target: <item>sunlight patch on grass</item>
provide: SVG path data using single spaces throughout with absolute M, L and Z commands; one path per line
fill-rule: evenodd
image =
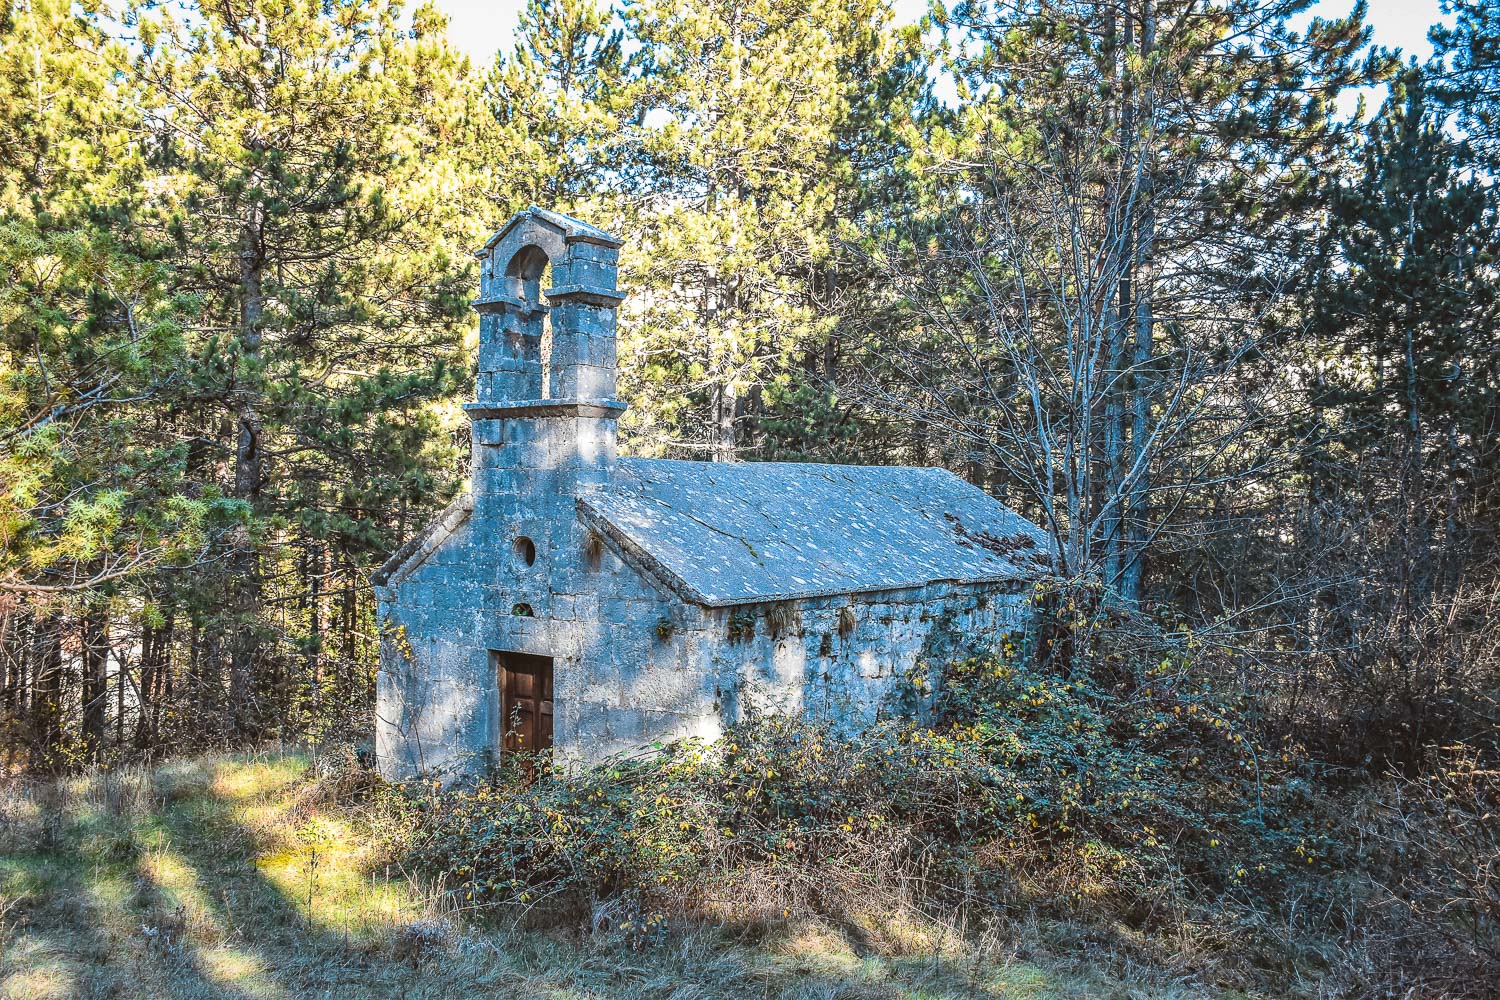
M 1064 996 L 1089 995 L 1087 989 L 1061 991 L 1055 977 L 1037 966 L 1024 962 L 1012 962 L 983 976 L 981 982 L 984 988 L 1000 993 L 1008 997 L 1025 998 L 1048 998 Z
M 247 762 L 231 758 L 220 761 L 214 768 L 209 790 L 215 797 L 235 801 L 264 797 L 281 792 L 305 772 L 307 765 L 305 758 L 295 753 L 273 756 L 260 757 Z
M 317 817 L 299 826 L 294 835 L 282 837 L 284 848 L 256 856 L 256 866 L 279 891 L 313 925 L 327 931 L 338 932 L 393 926 L 424 915 L 425 903 L 404 879 L 395 881 L 372 878 L 368 871 L 370 850 L 365 837 L 347 821 L 327 816 Z
M 166 903 L 175 906 L 205 906 L 207 901 L 200 885 L 200 877 L 196 869 L 179 854 L 167 847 L 152 851 L 142 859 L 140 867 L 143 875 L 151 881 Z
M 45 1000 L 77 996 L 76 980 L 69 970 L 58 963 L 50 963 L 46 965 L 21 970 L 7 974 L 0 982 L 0 998 L 8 1000 Z
M 844 936 L 821 924 L 812 922 L 802 922 L 777 947 L 776 952 L 789 960 L 788 964 L 795 968 L 842 975 L 855 975 L 861 970 L 862 963 Z
M 5 974 L 0 979 L 0 998 L 28 998 L 71 997 L 77 995 L 77 971 L 70 960 L 71 954 L 66 941 L 59 941 L 48 935 L 29 933 L 16 937 L 2 957 Z
M 285 997 L 287 992 L 267 977 L 264 962 L 257 956 L 244 950 L 230 947 L 213 947 L 198 950 L 196 954 L 197 963 L 207 977 L 222 985 L 263 997 Z
M 89 902 L 93 906 L 105 911 L 123 909 L 129 905 L 133 897 L 134 889 L 132 882 L 119 872 L 100 869 L 88 873 L 84 880 Z

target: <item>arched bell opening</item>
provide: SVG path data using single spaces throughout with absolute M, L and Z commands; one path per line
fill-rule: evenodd
M 540 315 L 540 335 L 534 346 L 517 343 L 516 348 L 525 351 L 527 359 L 539 362 L 541 366 L 540 390 L 535 394 L 540 398 L 547 398 L 553 334 L 550 312 L 543 301 L 542 289 L 550 286 L 551 259 L 542 247 L 532 244 L 524 246 L 514 254 L 505 269 L 509 296 L 515 300 L 522 302 L 532 316 Z
M 511 296 L 534 308 L 542 307 L 541 292 L 543 281 L 550 269 L 550 258 L 540 246 L 528 245 L 518 250 L 507 265 L 505 273 L 511 284 L 507 290 Z

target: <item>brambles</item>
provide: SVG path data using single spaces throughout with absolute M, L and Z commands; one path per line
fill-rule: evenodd
M 458 878 L 466 901 L 555 909 L 607 898 L 627 899 L 644 913 L 695 911 L 732 898 L 738 908 L 774 913 L 816 909 L 841 893 L 865 894 L 899 882 L 936 901 L 998 908 L 1039 904 L 1062 913 L 1085 908 L 1135 922 L 1151 919 L 1163 885 L 1176 884 L 1185 899 L 1272 893 L 1288 878 L 1320 873 L 1321 839 L 1302 825 L 1284 788 L 1293 757 L 1254 745 L 1234 706 L 1212 695 L 1185 659 L 1153 655 L 1148 663 L 1110 662 L 1106 680 L 1078 671 L 1067 677 L 1026 662 L 1031 640 L 1008 636 L 998 653 L 950 663 L 931 723 L 887 722 L 858 733 L 782 717 L 755 718 L 729 729 L 716 743 L 675 743 L 651 759 L 616 760 L 590 771 L 552 775 L 527 787 L 504 772 L 493 782 L 425 800 L 426 823 L 411 853 Z

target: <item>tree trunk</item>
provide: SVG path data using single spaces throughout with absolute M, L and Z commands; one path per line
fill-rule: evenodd
M 1125 465 L 1125 379 L 1126 358 L 1124 322 L 1120 314 L 1129 294 L 1129 276 L 1122 263 L 1118 284 L 1107 296 L 1102 314 L 1102 334 L 1106 339 L 1104 380 L 1102 384 L 1103 414 L 1101 469 L 1102 478 L 1087 491 L 1093 504 L 1112 506 L 1102 512 L 1098 534 L 1102 574 L 1107 584 L 1117 584 L 1123 564 L 1123 517 L 1116 499 L 1121 491 Z M 1109 74 L 1116 83 L 1120 83 L 1122 58 L 1116 10 L 1110 5 L 1105 14 L 1106 48 L 1109 54 Z M 1132 124 L 1127 82 L 1119 111 L 1120 149 L 1128 149 L 1123 139 Z M 1115 184 L 1128 175 L 1128 162 L 1120 164 L 1118 177 L 1111 179 Z M 1132 35 L 1128 13 L 1125 19 L 1125 44 L 1128 49 Z M 1117 244 L 1127 238 L 1126 233 L 1111 233 Z M 1122 217 L 1115 221 L 1124 230 L 1128 225 L 1128 218 Z M 1105 261 L 1120 261 L 1121 254 L 1108 254 Z M 1114 200 L 1117 206 L 1124 200 L 1117 189 Z
M 107 629 L 103 622 L 104 612 L 102 605 L 91 605 L 80 620 L 82 673 L 82 735 L 90 758 L 97 760 L 102 752 L 105 739 L 107 699 Z
M 37 619 L 32 648 L 31 747 L 31 766 L 37 770 L 53 764 L 53 754 L 61 740 L 61 700 L 63 665 L 60 618 L 53 614 L 47 614 Z
M 148 744 L 152 714 L 155 704 L 156 666 L 157 648 L 161 640 L 161 631 L 148 622 L 142 628 L 139 676 L 139 703 L 133 740 L 136 750 L 144 750 Z
M 235 726 L 242 734 L 251 731 L 251 676 L 258 649 L 257 631 L 261 601 L 258 554 L 248 533 L 243 533 L 232 562 L 234 582 L 232 588 L 233 633 L 230 645 L 229 684 L 229 709 Z M 265 209 L 257 202 L 250 204 L 241 230 L 239 253 L 240 324 L 239 333 L 241 351 L 246 367 L 254 372 L 261 360 L 264 304 L 262 236 Z M 238 394 L 234 496 L 256 506 L 263 478 L 262 426 L 258 408 L 259 396 L 253 386 Z
M 1146 138 L 1138 144 L 1139 180 L 1136 188 L 1132 251 L 1134 334 L 1131 383 L 1131 428 L 1129 466 L 1139 470 L 1129 487 L 1122 515 L 1125 536 L 1119 586 L 1120 598 L 1131 604 L 1139 604 L 1142 596 L 1144 559 L 1148 536 L 1147 520 L 1150 492 L 1150 407 L 1154 387 L 1150 369 L 1154 348 L 1154 321 L 1151 299 L 1151 266 L 1154 237 L 1152 130 L 1148 126 Z M 1155 42 L 1154 17 L 1150 0 L 1143 0 L 1140 26 L 1142 59 L 1149 60 Z M 1154 123 L 1153 93 L 1148 83 L 1140 95 L 1141 112 L 1137 121 Z

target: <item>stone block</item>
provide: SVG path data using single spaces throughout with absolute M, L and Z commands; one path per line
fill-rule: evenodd
M 471 421 L 471 440 L 476 445 L 499 445 L 504 443 L 504 426 L 506 422 L 494 419 L 477 419 Z
M 612 398 L 616 390 L 616 377 L 613 369 L 581 362 L 570 362 L 563 366 L 552 368 L 552 391 L 554 395 L 587 398 Z
M 612 292 L 616 289 L 618 261 L 618 251 L 611 248 L 579 243 L 570 247 L 568 258 L 560 267 L 554 268 L 553 280 L 555 284 L 563 286 L 580 286 L 604 292 Z
M 616 266 L 613 262 L 594 261 L 575 257 L 569 264 L 566 274 L 556 279 L 558 284 L 576 285 L 588 289 L 608 293 L 616 291 Z
M 648 717 L 644 711 L 629 707 L 621 707 L 608 710 L 606 719 L 607 733 L 612 739 L 632 745 L 637 741 L 643 743 L 649 739 Z
M 598 621 L 600 614 L 600 605 L 599 598 L 596 593 L 583 592 L 572 595 L 575 619 L 589 621 Z

